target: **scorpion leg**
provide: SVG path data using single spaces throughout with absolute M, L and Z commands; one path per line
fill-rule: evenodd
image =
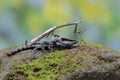
M 48 49 L 49 47 L 51 53 L 53 50 L 52 44 L 50 42 Z
M 50 52 L 53 52 L 53 47 L 51 45 L 50 50 Z
M 47 52 L 44 47 L 42 48 L 41 48 L 46 54 Z
M 35 51 L 39 49 L 40 48 L 42 47 L 40 46 L 36 46 L 32 51 L 32 55 L 31 55 L 34 60 L 35 58 L 35 54 L 34 56 Z M 42 53 L 41 50 L 40 53 Z
M 35 52 L 38 48 L 39 47 L 35 47 L 32 51 L 31 57 L 33 58 L 31 59 L 35 59 L 35 55 L 34 54 Z
M 33 49 L 33 52 L 34 54 L 37 49 L 42 49 L 42 47 L 41 43 L 35 43 L 36 46 L 37 44 L 36 48 Z M 41 53 L 43 52 L 39 51 L 41 55 Z
M 40 48 L 41 47 L 36 46 L 38 47 L 36 47 L 32 50 L 32 54 L 34 54 L 36 50 Z

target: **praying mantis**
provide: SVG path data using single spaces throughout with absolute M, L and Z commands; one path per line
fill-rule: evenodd
M 56 49 L 60 48 L 64 49 L 62 48 L 67 49 L 72 48 L 75 43 L 76 45 L 77 41 L 75 40 L 73 40 L 65 38 L 61 38 L 61 40 L 53 40 L 49 42 L 44 41 L 43 43 L 38 43 L 40 40 L 44 38 L 50 36 L 48 35 L 53 35 L 56 37 L 56 36 L 59 37 L 59 35 L 54 35 L 54 33 L 55 30 L 61 28 L 66 27 L 70 27 L 70 26 L 74 27 L 72 26 L 73 24 L 75 28 L 74 29 L 74 34 L 76 35 L 85 31 L 87 29 L 82 30 L 84 31 L 80 31 L 78 32 L 77 30 L 78 24 L 82 22 L 80 21 L 76 21 L 76 22 L 64 24 L 59 26 L 56 26 L 52 27 L 36 37 L 32 39 L 30 43 L 28 45 L 27 41 L 25 41 L 25 45 L 15 50 L 11 51 L 9 51 L 11 52 L 6 54 L 9 56 L 13 55 L 21 51 L 32 49 L 34 51 L 39 49 L 44 51 L 45 53 L 47 49 L 48 50 L 51 50 L 51 52 L 53 48 L 58 48 Z

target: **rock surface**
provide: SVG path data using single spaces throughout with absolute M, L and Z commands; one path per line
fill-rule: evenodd
M 94 44 L 85 44 L 81 43 L 79 47 L 71 49 L 60 51 L 56 51 L 51 53 L 47 53 L 45 56 L 43 52 L 42 55 L 39 51 L 34 54 L 34 58 L 36 59 L 33 59 L 33 55 L 31 55 L 31 51 L 30 50 L 28 51 L 21 52 L 13 56 L 9 57 L 8 58 L 5 54 L 6 50 L 8 51 L 8 49 L 0 51 L 0 58 L 1 70 L 0 70 L 3 80 L 120 80 L 120 52 L 100 45 Z M 10 69 L 8 73 L 3 75 L 4 71 L 5 73 L 6 68 L 8 68 Z M 9 50 L 11 50 L 10 48 Z

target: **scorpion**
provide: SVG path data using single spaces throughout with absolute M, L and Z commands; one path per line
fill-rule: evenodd
M 56 29 L 68 26 L 75 25 L 74 33 L 77 37 L 77 34 L 84 32 L 86 29 L 82 30 L 84 31 L 79 31 L 78 33 L 77 29 L 78 23 L 81 23 L 81 21 L 76 21 L 78 22 L 68 23 L 63 25 L 57 26 L 55 26 L 49 29 L 43 33 L 39 35 L 33 39 L 31 41 L 28 45 L 27 40 L 25 41 L 25 45 L 15 50 L 13 50 L 8 53 L 6 53 L 7 56 L 11 56 L 19 52 L 26 50 L 32 49 L 32 53 L 33 53 L 37 50 L 43 50 L 46 54 L 48 49 L 50 51 L 52 52 L 54 49 L 70 49 L 76 47 L 76 45 L 75 45 L 78 41 L 66 38 L 63 38 L 56 34 L 54 34 L 54 32 Z M 49 36 L 50 35 L 51 35 L 55 38 L 57 38 L 50 41 L 45 41 L 41 43 L 39 43 L 37 42 L 44 38 Z

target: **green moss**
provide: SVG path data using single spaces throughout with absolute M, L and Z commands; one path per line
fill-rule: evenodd
M 75 51 L 74 49 L 61 51 L 57 51 L 52 53 L 50 53 L 41 57 L 36 60 L 32 61 L 32 62 L 20 65 L 13 67 L 12 72 L 3 79 L 6 80 L 21 80 L 22 77 L 22 80 L 57 80 L 59 79 L 61 74 L 66 75 L 67 72 L 70 72 L 72 76 L 76 75 L 75 70 L 78 69 L 85 69 L 87 71 L 91 70 L 91 66 L 96 69 L 104 70 L 104 66 L 107 64 L 112 64 L 109 62 L 104 61 L 106 60 L 100 60 L 99 57 L 102 57 L 101 53 L 102 52 L 98 50 L 101 49 L 106 49 L 105 46 L 103 46 L 98 44 L 92 45 L 94 44 L 81 44 L 81 46 L 77 48 L 76 47 L 77 51 L 76 52 L 72 52 Z M 106 55 L 106 50 L 105 53 Z
M 2 60 L 0 58 L 0 74 L 3 70 L 1 64 L 2 66 Z
M 3 69 L 0 69 L 0 73 L 2 73 Z
M 66 53 L 62 51 L 57 52 L 59 51 L 56 52 L 55 53 L 51 53 L 40 58 L 28 64 L 19 65 L 14 68 L 14 72 L 13 73 L 20 75 L 25 75 L 24 77 L 29 80 L 30 79 L 32 78 L 32 80 L 37 80 L 37 79 L 41 80 L 45 79 L 43 80 L 54 80 L 58 79 L 59 75 L 61 74 L 65 74 L 67 72 L 71 72 L 75 69 L 79 67 L 80 67 L 80 63 L 79 65 L 77 60 L 81 61 L 80 60 L 81 55 L 79 54 L 75 56 L 69 53 Z M 9 77 L 11 78 L 11 76 L 6 76 Z M 86 65 L 81 65 L 84 66 Z M 14 77 L 13 78 L 14 80 Z
M 108 48 L 106 46 L 99 44 L 88 43 L 86 44 L 82 44 L 85 45 L 91 48 Z
M 106 47 L 100 44 L 96 44 L 91 46 L 94 46 L 92 47 L 100 48 L 104 48 Z

